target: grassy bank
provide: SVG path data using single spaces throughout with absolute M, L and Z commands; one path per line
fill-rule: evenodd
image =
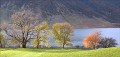
M 19 48 L 16 49 L 8 48 L 3 49 L 5 48 L 0 48 L 0 57 L 120 57 L 120 47 L 116 47 L 112 48 L 106 48 L 94 50 L 88 50 L 74 49 L 35 49 L 25 48 L 27 49 Z

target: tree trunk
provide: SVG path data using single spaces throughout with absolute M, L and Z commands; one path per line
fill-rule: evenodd
M 93 49 L 97 49 L 95 44 L 93 47 Z
M 64 49 L 64 45 L 63 43 L 63 47 Z
M 3 48 L 5 48 L 5 44 L 6 44 L 5 40 L 3 40 L 4 44 L 3 42 Z
M 22 48 L 26 48 L 26 42 L 22 44 Z
M 37 48 L 41 47 L 39 46 L 40 44 L 39 45 L 39 41 L 40 43 L 39 38 L 37 38 Z
M 64 37 L 63 47 L 63 49 L 65 45 L 65 41 L 66 41 Z
M 37 48 L 39 48 L 39 44 L 37 44 Z
M 0 48 L 2 48 L 2 44 L 0 40 Z

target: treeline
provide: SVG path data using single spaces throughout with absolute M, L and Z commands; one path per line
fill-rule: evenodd
M 52 29 L 50 31 L 50 27 L 48 22 L 47 21 L 41 22 L 39 18 L 40 14 L 36 14 L 33 12 L 29 10 L 22 10 L 24 11 L 15 12 L 11 17 L 11 22 L 9 23 L 2 23 L 0 26 L 0 31 L 4 31 L 7 36 L 9 36 L 11 40 L 11 41 L 8 42 L 14 44 L 19 44 L 21 48 L 26 48 L 26 44 L 32 39 L 32 43 L 34 46 L 34 47 L 38 48 L 42 48 L 43 46 L 44 45 L 49 48 L 51 47 L 51 46 L 48 39 L 50 35 L 53 35 L 54 40 L 60 45 L 64 48 L 66 46 L 70 46 L 71 44 L 71 38 L 73 31 L 73 30 L 72 26 L 68 23 L 67 22 L 63 23 L 56 23 L 52 25 Z M 116 41 L 114 39 L 110 38 L 105 38 L 101 37 L 100 32 L 95 32 L 93 33 L 92 33 L 86 37 L 83 41 L 84 46 L 87 48 L 94 48 L 92 49 L 100 48 L 104 48 L 116 46 Z M 5 47 L 5 43 L 9 41 L 6 41 L 3 34 L 0 34 L 0 48 Z
M 48 38 L 48 36 L 53 34 L 54 38 L 56 41 L 57 42 L 64 47 L 66 44 L 66 46 L 69 45 L 71 40 L 70 39 L 71 36 L 73 31 L 71 30 L 73 30 L 71 25 L 68 23 L 67 22 L 63 23 L 57 23 L 53 24 L 52 29 L 53 30 L 49 30 L 49 25 L 47 21 L 43 22 L 41 22 L 39 18 L 39 14 L 35 14 L 35 13 L 29 10 L 22 10 L 24 11 L 15 12 L 11 17 L 11 22 L 9 23 L 2 23 L 1 26 L 1 30 L 5 31 L 5 35 L 6 33 L 8 37 L 9 36 L 11 39 L 10 43 L 17 44 L 19 44 L 22 48 L 26 48 L 26 44 L 31 41 L 29 40 L 32 39 L 33 39 L 32 44 L 33 42 L 34 47 L 40 48 L 44 45 L 46 45 L 46 47 L 50 47 L 50 46 L 49 42 L 47 38 Z M 1 33 L 0 44 L 2 48 L 3 46 L 3 39 L 4 39 L 2 34 Z
M 93 48 L 91 49 L 104 48 L 115 47 L 117 44 L 115 39 L 107 37 L 103 37 L 101 36 L 101 32 L 97 31 L 94 32 L 90 34 L 85 38 L 84 37 L 83 43 L 86 49 L 87 48 Z

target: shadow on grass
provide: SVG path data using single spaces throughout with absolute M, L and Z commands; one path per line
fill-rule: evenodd
M 13 50 L 15 48 L 0 48 L 0 52 L 1 51 Z
M 37 48 L 32 48 L 22 49 L 24 48 L 20 49 L 18 48 L 17 50 L 21 51 L 34 52 L 39 52 L 37 53 L 41 52 L 52 53 L 69 53 L 73 52 L 86 51 L 86 50 L 89 51 L 86 49 L 82 50 L 84 49 L 71 49 L 67 48 L 69 49 L 65 48 L 66 49 L 58 48 L 43 48 L 35 49 Z
M 4 49 L 0 49 L 0 51 L 5 51 L 10 50 L 17 51 L 21 51 L 25 52 L 23 51 L 31 52 L 35 52 L 39 53 L 40 52 L 53 53 L 69 53 L 73 52 L 86 51 L 87 50 L 87 51 L 91 49 L 75 49 L 73 48 L 74 49 L 68 48 L 63 48 L 65 49 L 59 48 L 38 48 L 40 49 L 34 48 L 2 48 Z

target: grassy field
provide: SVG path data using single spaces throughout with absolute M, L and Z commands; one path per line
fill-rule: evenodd
M 115 47 L 113 48 L 108 48 L 93 50 L 88 50 L 74 49 L 31 49 L 29 48 L 25 49 L 21 48 L 15 49 L 10 48 L 0 49 L 0 57 L 120 57 L 120 47 Z

